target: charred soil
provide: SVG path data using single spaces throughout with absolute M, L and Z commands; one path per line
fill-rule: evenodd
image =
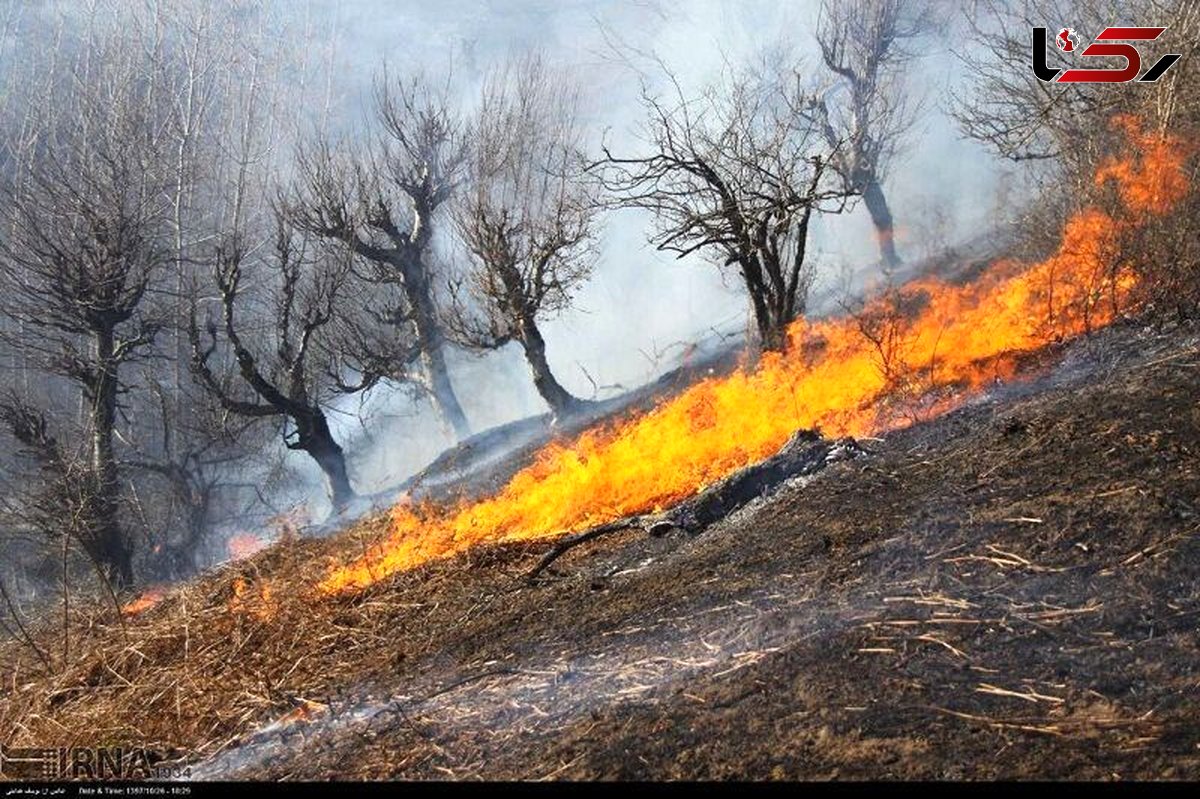
M 110 607 L 74 607 L 70 641 L 49 621 L 35 634 L 53 669 L 17 641 L 4 644 L 0 727 L 13 745 L 91 745 L 125 742 L 156 748 L 192 765 L 199 777 L 266 779 L 331 778 L 1200 778 L 1200 351 L 1194 330 L 1158 334 L 1122 326 L 1039 356 L 1019 383 L 998 387 L 953 413 L 859 445 L 867 452 L 791 482 L 695 535 L 678 529 L 658 538 L 627 529 L 575 547 L 532 582 L 525 578 L 554 542 L 484 548 L 392 577 L 360 593 L 328 599 L 312 590 L 332 559 L 350 556 L 387 525 L 382 516 L 329 540 L 286 542 L 178 589 L 148 611 L 119 623 Z

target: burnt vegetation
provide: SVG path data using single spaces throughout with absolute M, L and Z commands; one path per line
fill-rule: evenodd
M 138 8 L 97 0 L 98 14 L 35 8 L 0 19 L 0 360 L 6 380 L 0 399 L 0 626 L 0 720 L 27 745 L 60 730 L 94 730 L 213 762 L 216 775 L 323 776 L 354 746 L 334 725 L 320 730 L 321 754 L 238 760 L 261 741 L 249 735 L 346 709 L 403 761 L 362 760 L 361 776 L 535 776 L 531 756 L 557 776 L 730 776 L 738 768 L 699 731 L 685 735 L 709 761 L 673 759 L 659 723 L 753 738 L 755 713 L 780 720 L 745 764 L 754 776 L 955 776 L 938 747 L 978 757 L 1010 748 L 1044 765 L 1017 767 L 996 756 L 989 775 L 1055 777 L 1054 756 L 1097 778 L 1113 762 L 1145 776 L 1200 774 L 1182 655 L 1194 656 L 1196 475 L 1195 326 L 1200 309 L 1199 6 L 1191 0 L 974 1 L 957 14 L 926 0 L 832 0 L 813 4 L 809 28 L 693 76 L 652 53 L 621 51 L 641 82 L 631 130 L 616 130 L 586 71 L 544 52 L 512 52 L 459 74 L 453 60 L 410 70 L 381 65 L 348 114 L 330 65 L 270 29 L 272 5 L 179 0 Z M 848 324 L 879 416 L 894 421 L 895 439 L 834 440 L 800 427 L 781 451 L 620 520 L 615 512 L 536 544 L 517 534 L 468 552 L 452 548 L 366 584 L 367 599 L 313 596 L 314 571 L 370 553 L 400 524 L 379 509 L 357 460 L 375 402 L 401 419 L 386 446 L 405 453 L 434 438 L 441 457 L 395 490 L 421 522 L 489 495 L 581 433 L 580 474 L 619 424 L 724 374 L 748 375 L 763 364 L 812 361 L 841 343 L 820 327 L 832 312 Z M 639 259 L 655 251 L 718 274 L 745 304 L 746 334 L 708 355 L 686 342 L 681 366 L 648 389 L 606 399 L 578 391 L 560 320 L 591 311 L 578 298 L 613 258 Z M 1050 275 L 1028 329 L 1049 351 L 1002 353 L 980 383 L 1027 370 L 1041 381 L 1011 393 L 1013 415 L 983 403 L 946 418 L 944 400 L 966 384 L 939 376 L 945 348 L 916 356 L 908 330 L 932 303 L 929 285 L 962 287 L 994 263 L 1054 263 L 1083 254 L 1096 262 L 1086 274 Z M 903 237 L 933 224 L 901 201 L 896 178 L 932 113 L 942 113 L 1028 191 L 961 251 Z M 1112 23 L 1167 26 L 1161 40 L 1141 47 L 1144 67 L 1166 52 L 1183 56 L 1155 85 L 1056 84 L 1038 80 L 1028 68 L 1030 27 L 1067 20 L 1087 36 Z M 540 713 L 546 732 L 480 737 L 506 723 L 488 689 L 535 698 L 586 659 L 578 644 L 612 655 L 615 671 L 584 666 L 581 693 L 604 701 Z M 1117 158 L 1132 142 L 1181 142 L 1178 203 L 1128 194 Z M 474 415 L 507 402 L 482 375 L 503 348 L 519 355 L 538 416 L 487 431 Z M 815 291 L 845 247 L 829 233 L 838 218 L 858 214 L 875 236 L 858 286 L 829 301 Z M 231 558 L 234 540 L 289 521 L 302 500 L 350 535 L 286 543 L 245 561 Z M 644 224 L 642 251 L 613 253 L 604 234 L 616 217 Z M 838 705 L 825 708 L 799 685 L 787 701 L 759 688 L 792 679 L 800 668 Z M 930 52 L 955 66 L 946 93 L 923 89 Z M 667 693 L 667 662 L 695 676 L 694 694 Z M 409 721 L 406 711 L 478 721 L 480 728 Z M 701 431 L 712 408 L 693 407 L 681 429 Z M 1064 243 L 1064 219 L 1100 225 Z M 415 689 L 363 716 L 367 695 L 394 696 Z M 897 709 L 847 682 L 886 688 Z M 793 715 L 821 734 L 781 733 Z M 812 770 L 790 773 L 793 752 L 806 751 Z M 688 292 L 654 298 L 667 314 Z M 1026 713 L 996 709 L 996 698 L 1020 701 Z M 1051 65 L 1074 64 L 1049 41 Z M 647 756 L 627 763 L 631 735 Z M 1139 659 L 1145 645 L 1169 668 Z M 955 723 L 980 733 L 962 744 Z

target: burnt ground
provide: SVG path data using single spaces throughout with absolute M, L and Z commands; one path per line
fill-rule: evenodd
M 316 599 L 306 587 L 322 575 L 326 558 L 349 555 L 385 523 L 378 519 L 328 541 L 289 542 L 187 586 L 121 629 L 98 610 L 54 674 L 41 674 L 29 650 L 10 643 L 1 654 L 0 729 L 16 744 L 134 742 L 169 750 L 200 777 L 260 779 L 455 778 L 657 779 L 666 778 L 1074 778 L 1200 778 L 1200 336 L 1185 330 L 1162 335 L 1124 327 L 1046 354 L 1032 365 L 1026 382 L 997 388 L 958 411 L 860 445 L 870 453 L 792 483 L 697 535 L 619 532 L 570 551 L 532 585 L 523 579 L 551 543 L 481 549 L 409 572 L 352 597 Z M 233 578 L 270 581 L 271 599 L 257 608 L 230 600 Z M 54 629 L 40 639 L 52 655 Z

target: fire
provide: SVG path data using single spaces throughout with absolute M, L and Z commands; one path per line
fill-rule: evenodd
M 233 534 L 227 541 L 228 561 L 238 561 L 249 557 L 277 542 L 288 542 L 296 539 L 300 532 L 311 520 L 306 506 L 301 505 L 268 518 L 265 523 L 268 532 L 260 533 L 245 531 Z
M 1115 181 L 1124 205 L 1136 214 L 1166 214 L 1188 191 L 1188 180 L 1183 168 L 1183 149 L 1180 142 L 1172 138 L 1141 132 L 1139 119 L 1130 115 L 1119 115 L 1113 119 L 1113 126 L 1122 130 L 1127 139 L 1144 154 L 1137 164 L 1128 159 L 1109 159 L 1098 171 L 1095 179 L 1097 186 L 1109 180 Z
M 877 298 L 858 315 L 792 325 L 788 354 L 766 353 L 754 370 L 702 381 L 651 411 L 583 433 L 570 443 L 552 443 L 493 497 L 449 509 L 403 504 L 395 508 L 389 535 L 356 560 L 336 567 L 318 586 L 325 594 L 359 589 L 390 575 L 480 544 L 552 537 L 630 515 L 664 509 L 743 467 L 775 454 L 797 428 L 818 428 L 828 435 L 862 435 L 909 425 L 914 415 L 896 402 L 902 396 L 934 397 L 933 410 L 949 410 L 985 384 L 1013 376 L 1017 356 L 1113 321 L 1137 281 L 1133 272 L 1115 258 L 1117 238 L 1130 221 L 1089 206 L 1065 222 L 1058 250 L 1039 264 L 999 262 L 974 283 L 959 286 L 931 278 L 911 282 L 894 296 Z M 1179 140 L 1141 133 L 1135 120 L 1119 119 L 1136 153 L 1103 165 L 1096 177 L 1098 184 L 1112 183 L 1134 221 L 1139 215 L 1164 213 L 1187 192 L 1184 148 Z M 873 336 L 864 335 L 864 320 L 875 320 Z
M 297 700 L 297 706 L 275 722 L 275 728 L 290 726 L 299 723 L 310 723 L 329 709 L 327 704 L 301 698 Z
M 123 615 L 130 616 L 135 616 L 157 605 L 166 596 L 166 589 L 160 586 L 155 586 L 147 589 L 134 599 L 122 606 L 121 611 Z
M 233 592 L 228 604 L 229 610 L 235 613 L 247 614 L 264 621 L 271 619 L 275 615 L 276 606 L 274 601 L 272 587 L 269 581 L 262 579 L 254 580 L 238 577 L 233 582 L 232 588 Z
M 233 535 L 228 539 L 227 546 L 230 561 L 236 561 L 250 557 L 267 546 L 267 542 L 250 532 L 246 532 Z

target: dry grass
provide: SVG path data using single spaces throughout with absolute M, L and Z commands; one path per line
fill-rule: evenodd
M 369 682 L 374 675 L 394 673 L 399 663 L 435 644 L 439 631 L 423 626 L 430 614 L 451 611 L 439 583 L 456 582 L 448 598 L 469 615 L 486 590 L 487 580 L 475 587 L 462 583 L 461 572 L 478 554 L 403 575 L 357 597 L 346 599 L 319 597 L 313 587 L 331 558 L 351 555 L 366 537 L 382 534 L 386 515 L 366 521 L 334 541 L 289 541 L 173 589 L 151 609 L 119 620 L 111 605 L 83 605 L 75 611 L 71 626 L 73 652 L 64 663 L 59 655 L 50 674 L 29 649 L 11 640 L 0 647 L 4 681 L 0 726 L 10 731 L 9 745 L 48 746 L 133 744 L 191 759 L 208 757 L 236 743 L 249 731 L 274 721 L 298 721 L 322 711 L 331 698 Z M 51 653 L 62 636 L 62 629 L 49 622 L 34 633 Z
M 34 633 L 56 660 L 53 674 L 16 641 L 0 645 L 0 724 L 10 745 L 137 744 L 192 762 L 254 750 L 268 754 L 235 774 L 259 777 L 415 777 L 1024 776 L 1106 776 L 1111 770 L 1153 776 L 1197 774 L 1194 689 L 1197 595 L 1195 498 L 1200 479 L 1200 427 L 1189 414 L 1200 379 L 1194 348 L 1177 357 L 1145 350 L 1140 367 L 1114 371 L 1107 381 L 969 410 L 871 445 L 876 453 L 729 519 L 699 538 L 620 533 L 572 550 L 535 586 L 522 579 L 550 544 L 480 549 L 390 579 L 358 595 L 327 599 L 311 593 L 332 559 L 354 556 L 387 522 L 376 517 L 331 540 L 286 542 L 175 589 L 155 607 L 120 624 L 111 607 L 78 605 L 72 624 L 72 655 L 61 663 L 61 630 L 51 621 Z

